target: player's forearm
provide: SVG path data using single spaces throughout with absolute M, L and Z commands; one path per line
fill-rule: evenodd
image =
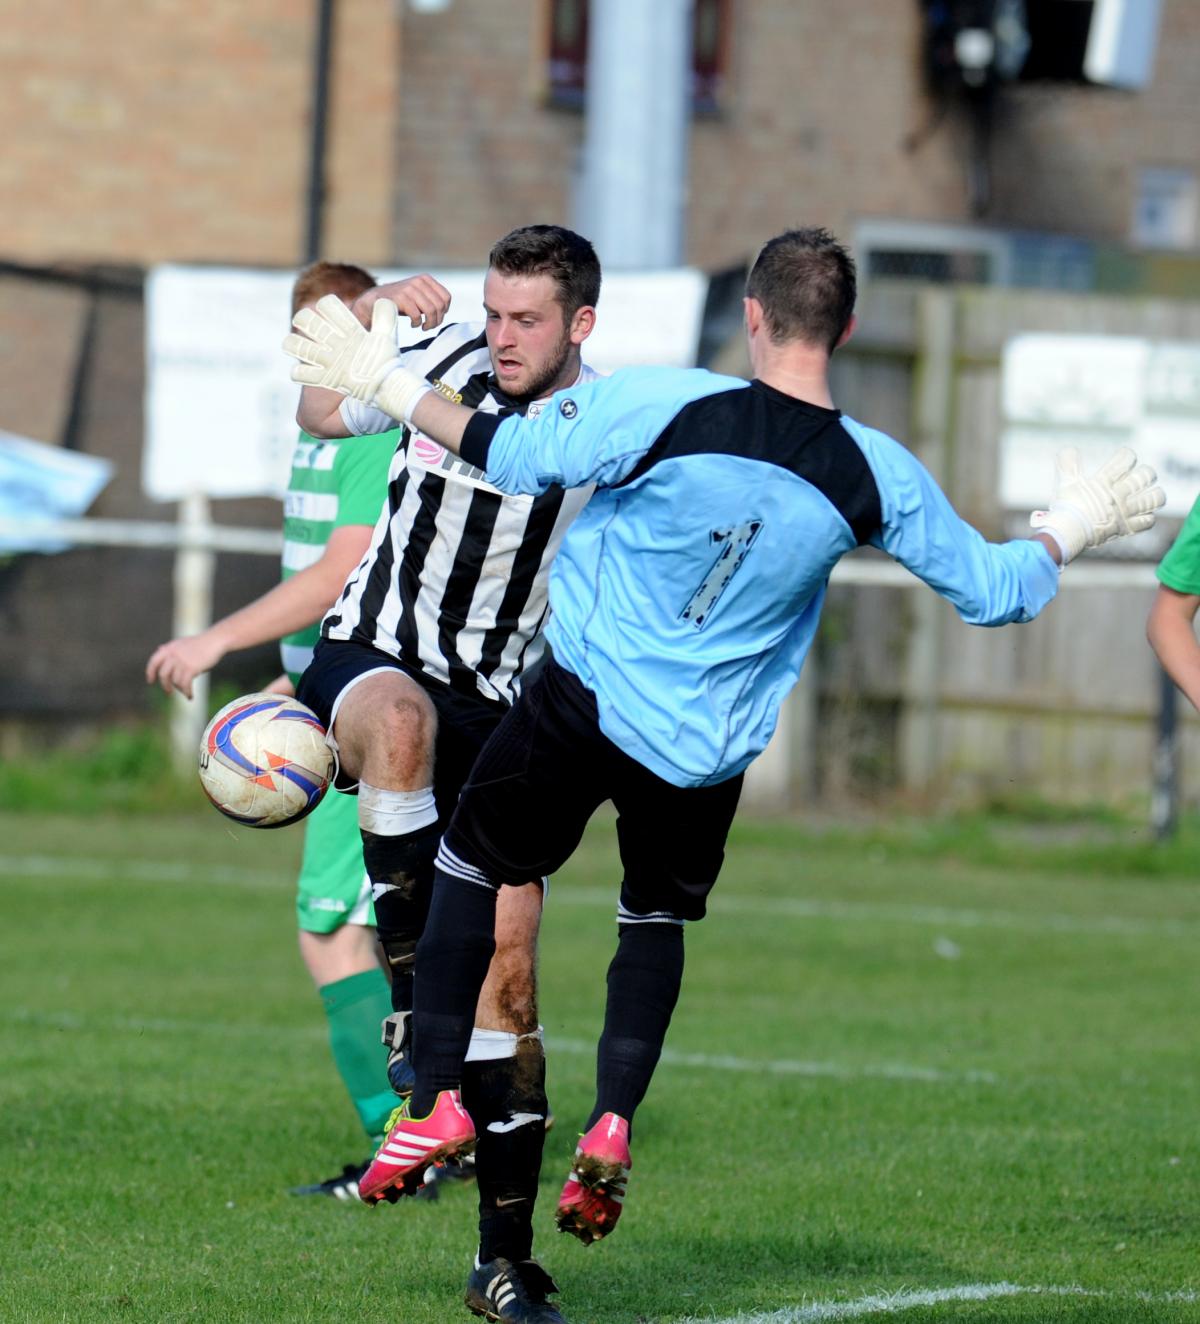
M 1032 537 L 1032 541 L 1040 543 L 1046 550 L 1056 565 L 1063 566 L 1063 553 L 1058 541 L 1052 536 L 1041 533 L 1035 533 Z
M 456 454 L 460 453 L 463 436 L 476 411 L 451 401 L 431 389 L 420 397 L 412 409 L 410 417 L 415 428 Z
M 1197 641 L 1192 620 L 1167 610 L 1152 610 L 1147 626 L 1147 636 L 1153 650 L 1170 678 L 1196 708 L 1200 711 L 1200 645 Z
M 224 653 L 268 643 L 319 622 L 337 597 L 345 582 L 345 572 L 320 561 L 285 580 L 258 599 L 219 621 L 210 629 L 214 639 Z
M 514 485 L 489 469 L 488 458 L 492 438 L 502 423 L 520 424 L 524 421 L 511 415 L 505 419 L 456 404 L 442 396 L 412 373 L 400 368 L 387 379 L 375 403 L 487 474 L 489 480 L 505 493 L 525 492 L 533 494 L 544 490 L 549 480 L 540 478 L 530 486 Z
M 297 412 L 297 425 L 311 436 L 320 439 L 338 438 L 348 436 L 350 432 L 341 415 L 341 403 L 345 397 L 339 391 L 318 387 L 306 386 L 302 389 Z

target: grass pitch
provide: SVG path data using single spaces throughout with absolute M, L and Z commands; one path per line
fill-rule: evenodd
M 542 996 L 556 1128 L 547 1139 L 536 1251 L 563 1288 L 560 1305 L 571 1324 L 751 1320 L 763 1324 L 857 1318 L 915 1321 L 1200 1321 L 1199 846 L 1187 840 L 1164 851 L 1119 822 L 1050 829 L 992 819 L 986 823 L 828 831 L 748 823 L 737 827 L 707 921 L 689 930 L 686 983 L 663 1063 L 637 1121 L 628 1205 L 617 1233 L 591 1249 L 553 1232 L 552 1209 L 589 1101 L 619 876 L 612 823 L 599 822 L 554 886 L 543 936 Z M 0 1320 L 343 1321 L 431 1324 L 469 1318 L 460 1300 L 474 1245 L 474 1188 L 380 1209 L 288 1196 L 287 1187 L 329 1175 L 367 1150 L 327 1055 L 319 1007 L 295 951 L 291 882 L 300 836 L 235 829 L 207 811 L 203 816 L 103 816 L 71 820 L 1 813 L 0 1112 Z

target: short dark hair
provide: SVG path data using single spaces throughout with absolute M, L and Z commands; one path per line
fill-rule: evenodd
M 350 264 L 322 260 L 311 264 L 297 274 L 292 293 L 292 314 L 327 294 L 334 294 L 351 304 L 359 295 L 376 286 L 377 280 L 363 268 Z
M 773 343 L 794 340 L 827 348 L 831 354 L 850 322 L 856 301 L 856 266 L 848 251 L 827 231 L 817 226 L 786 231 L 765 243 L 747 278 L 746 294 L 762 304 L 766 328 Z
M 600 263 L 591 242 L 572 231 L 558 225 L 536 224 L 515 229 L 498 241 L 489 253 L 489 267 L 505 275 L 550 275 L 558 289 L 558 300 L 568 321 L 580 308 L 596 305 L 599 297 L 601 282 Z

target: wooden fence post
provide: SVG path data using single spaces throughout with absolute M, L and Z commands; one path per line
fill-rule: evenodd
M 212 526 L 209 500 L 204 494 L 191 493 L 179 503 L 178 517 L 181 540 L 175 557 L 173 637 L 203 632 L 212 622 L 212 595 L 216 556 L 210 545 Z M 170 724 L 171 761 L 176 771 L 185 776 L 195 768 L 199 741 L 209 717 L 209 675 L 205 674 L 194 679 L 192 700 L 177 693 L 172 697 Z
M 949 495 L 953 492 L 951 462 L 956 317 L 955 294 L 950 290 L 930 287 L 920 292 L 917 307 L 917 340 L 914 367 L 912 448 Z M 899 758 L 902 786 L 920 792 L 932 790 L 940 770 L 939 709 L 945 604 L 931 591 L 918 591 L 910 595 L 911 625 L 904 669 L 904 704 L 899 733 Z
M 1155 838 L 1159 842 L 1170 840 L 1177 829 L 1179 794 L 1178 690 L 1166 671 L 1159 668 L 1160 698 L 1153 763 L 1153 781 L 1151 801 L 1151 820 Z

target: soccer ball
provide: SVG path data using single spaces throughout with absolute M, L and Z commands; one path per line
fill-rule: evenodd
M 235 821 L 257 828 L 280 827 L 297 821 L 312 811 L 323 797 L 335 773 L 334 756 L 316 714 L 294 699 L 271 693 L 254 693 L 235 700 L 218 711 L 204 731 L 199 752 L 199 776 L 205 794 L 217 809 Z

